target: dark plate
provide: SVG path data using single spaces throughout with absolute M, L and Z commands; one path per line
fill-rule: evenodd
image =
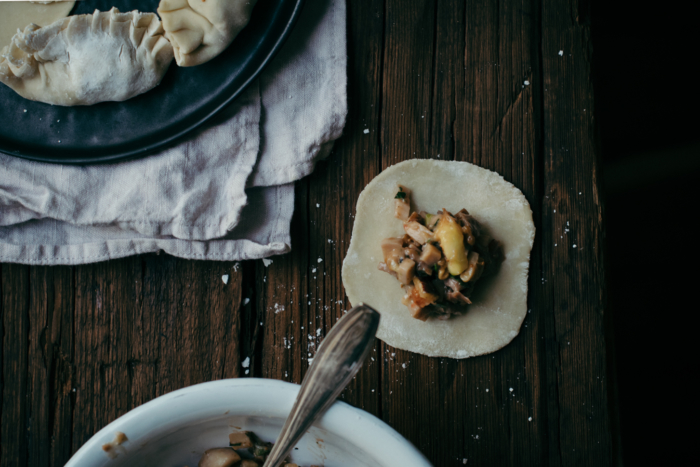
M 177 67 L 174 61 L 159 86 L 144 94 L 123 102 L 102 103 L 91 106 L 61 107 L 25 100 L 5 85 L 0 84 L 0 152 L 32 160 L 57 163 L 84 164 L 110 162 L 144 156 L 166 146 L 201 124 L 234 99 L 257 75 L 285 40 L 300 12 L 303 0 L 258 0 L 249 23 L 226 51 L 206 64 L 188 68 Z M 108 10 L 113 6 L 124 12 L 136 9 L 143 11 L 156 11 L 159 0 L 88 0 L 77 3 L 73 14 L 92 13 L 95 9 Z

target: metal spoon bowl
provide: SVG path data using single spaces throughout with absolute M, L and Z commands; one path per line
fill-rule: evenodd
M 331 405 L 363 364 L 373 344 L 381 315 L 369 306 L 361 304 L 352 309 L 336 323 L 322 343 L 303 381 L 294 405 L 284 425 L 280 434 L 263 467 L 279 467 L 306 431 Z

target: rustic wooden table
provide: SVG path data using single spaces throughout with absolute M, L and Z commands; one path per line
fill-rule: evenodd
M 356 200 L 363 187 L 384 168 L 411 157 L 469 161 L 498 172 L 524 192 L 533 208 L 537 232 L 530 268 L 529 312 L 517 339 L 492 355 L 462 360 L 430 358 L 391 348 L 378 340 L 372 357 L 343 395 L 344 400 L 382 418 L 412 442 L 436 465 L 602 466 L 620 464 L 611 333 L 606 306 L 601 181 L 596 145 L 588 2 L 582 0 L 512 1 L 486 0 L 348 1 L 348 119 L 345 131 L 328 160 L 318 165 L 313 175 L 297 183 L 292 252 L 264 266 L 262 262 L 196 262 L 155 254 L 75 267 L 31 267 L 4 263 L 1 270 L 0 373 L 0 466 L 61 466 L 96 431 L 125 412 L 158 396 L 189 385 L 222 378 L 261 377 L 300 382 L 308 368 L 307 355 L 348 307 L 339 271 L 349 243 Z M 320 327 L 321 336 L 310 341 L 306 336 Z M 240 363 L 250 356 L 249 373 Z

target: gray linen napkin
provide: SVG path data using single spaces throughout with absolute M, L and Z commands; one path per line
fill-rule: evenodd
M 80 264 L 162 250 L 178 257 L 197 259 L 228 260 L 254 259 L 290 251 L 290 223 L 294 205 L 293 182 L 311 173 L 316 162 L 327 155 L 334 139 L 340 137 L 347 113 L 346 90 L 345 0 L 307 0 L 303 13 L 283 49 L 253 85 L 249 86 L 235 102 L 179 145 L 143 159 L 116 164 L 84 167 L 64 166 L 25 161 L 0 153 L 0 261 L 30 264 Z

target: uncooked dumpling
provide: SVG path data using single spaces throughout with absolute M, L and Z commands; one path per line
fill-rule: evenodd
M 183 67 L 194 66 L 207 62 L 218 55 L 227 48 L 243 28 L 248 24 L 252 10 L 257 0 L 161 0 L 157 11 L 162 19 L 167 38 L 172 43 L 177 64 Z
M 12 38 L 18 30 L 23 30 L 28 25 L 33 23 L 43 27 L 69 15 L 75 3 L 75 1 L 68 1 L 48 3 L 43 2 L 39 3 L 24 1 L 11 2 L 5 1 L 0 3 L 0 49 L 10 44 Z
M 143 13 L 136 11 L 121 13 L 114 8 L 108 12 L 95 11 L 92 15 L 70 16 L 42 28 L 33 24 L 26 27 L 24 31 L 15 35 L 10 46 L 3 49 L 0 55 L 0 80 L 25 98 L 57 105 L 88 105 L 105 101 L 122 101 L 152 89 L 160 82 L 173 58 L 172 47 L 164 36 L 164 31 L 158 18 L 154 13 Z
M 397 164 L 385 170 L 368 184 L 359 197 L 350 246 L 343 264 L 342 277 L 347 295 L 352 305 L 363 302 L 377 309 L 382 315 L 377 336 L 391 346 L 430 356 L 464 358 L 493 352 L 508 344 L 518 333 L 527 311 L 528 268 L 535 230 L 530 207 L 522 192 L 498 174 L 466 162 L 412 160 Z M 380 245 L 383 238 L 403 236 L 402 222 L 394 217 L 394 198 L 398 183 L 412 190 L 412 200 L 416 210 L 434 213 L 444 208 L 453 213 L 465 208 L 503 245 L 505 259 L 496 275 L 478 283 L 467 312 L 462 316 L 454 316 L 448 320 L 430 319 L 425 322 L 413 318 L 408 308 L 401 303 L 404 293 L 394 277 L 378 269 L 378 263 L 384 259 Z

